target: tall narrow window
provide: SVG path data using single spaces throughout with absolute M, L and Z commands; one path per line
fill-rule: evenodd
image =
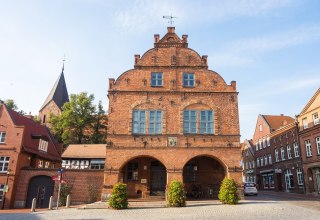
M 306 129 L 308 128 L 308 123 L 307 118 L 303 118 L 302 120 L 303 128 Z
M 268 155 L 269 162 L 270 166 L 272 163 L 272 158 L 271 154 Z
M 311 157 L 312 155 L 311 145 L 310 140 L 306 140 L 305 143 L 306 151 L 306 155 L 307 157 Z
M 264 156 L 264 162 L 265 166 L 268 165 L 268 160 L 267 156 Z
M 259 147 L 258 142 L 254 145 L 256 145 L 256 151 L 260 150 L 259 149 Z
M 297 170 L 297 175 L 298 185 L 303 185 L 303 176 L 302 169 L 301 168 L 297 168 L 296 172 Z
M 299 157 L 299 146 L 297 142 L 296 142 L 293 144 L 294 148 L 294 153 L 295 157 Z
M 275 161 L 278 162 L 279 160 L 279 154 L 278 149 L 275 149 Z
M 288 159 L 291 159 L 292 157 L 291 153 L 291 149 L 290 145 L 287 145 L 287 153 Z
M 6 172 L 8 170 L 9 162 L 10 157 L 6 156 L 1 156 L 0 159 L 0 172 Z
M 0 132 L 0 143 L 5 143 L 6 136 L 6 132 Z
M 258 168 L 259 166 L 260 168 L 260 161 L 258 157 L 256 163 Z
M 138 111 L 133 111 L 133 129 L 132 133 L 137 134 L 145 134 L 145 128 L 146 120 L 145 111 L 141 111 L 137 110 Z
M 283 147 L 280 148 L 281 154 L 281 160 L 285 160 L 285 156 L 284 149 Z
M 0 184 L 0 201 L 3 201 L 4 185 L 2 184 Z
M 163 76 L 162 78 L 163 74 L 161 73 L 151 73 L 151 86 L 162 86 L 163 84 Z
M 200 133 L 203 134 L 213 134 L 213 112 L 209 110 L 210 111 L 206 110 L 208 111 L 200 111 Z
M 127 166 L 127 180 L 138 180 L 138 162 L 129 162 Z
M 149 114 L 149 134 L 161 134 L 162 132 L 162 112 L 160 111 L 156 111 L 156 110 L 154 111 L 150 111 Z
M 194 74 L 192 73 L 184 73 L 183 76 L 183 86 L 190 87 L 194 87 L 195 83 L 194 85 Z
M 317 154 L 320 155 L 320 137 L 317 137 L 316 140 L 317 150 Z
M 263 138 L 263 148 L 266 148 L 266 140 L 267 139 Z
M 263 157 L 260 157 L 260 165 L 263 166 L 264 166 L 264 162 Z
M 38 150 L 39 148 L 39 150 L 47 152 L 48 145 L 48 141 L 46 141 L 42 139 L 40 139 L 39 144 Z
M 184 133 L 190 133 L 194 134 L 197 133 L 197 112 L 193 110 L 185 110 L 183 114 L 184 124 Z
M 318 113 L 317 112 L 313 114 L 313 118 L 314 124 L 315 125 L 319 124 L 320 122 L 319 123 Z
M 259 148 L 261 151 L 262 147 L 262 142 L 259 138 Z
M 269 148 L 270 144 L 270 139 L 271 138 L 267 137 L 267 145 Z

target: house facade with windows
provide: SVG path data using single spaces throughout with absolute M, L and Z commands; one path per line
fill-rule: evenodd
M 269 190 L 293 192 L 304 192 L 304 185 L 299 143 L 298 134 L 296 124 L 294 119 L 288 116 L 280 115 L 259 115 L 258 118 L 254 135 L 253 140 L 255 144 L 255 155 L 256 167 L 257 183 L 260 190 Z
M 299 136 L 300 140 L 301 154 L 303 162 L 304 172 L 304 178 L 306 186 L 306 193 L 320 195 L 320 122 L 319 118 L 320 114 L 320 89 L 318 89 L 314 95 L 307 104 L 301 112 L 298 117 L 299 127 Z
M 247 139 L 241 144 L 242 146 L 242 158 L 243 176 L 243 182 L 252 182 L 256 183 L 256 171 L 255 173 L 256 167 L 254 153 L 254 144 L 253 146 L 252 140 L 247 140 Z
M 24 116 L 8 108 L 4 103 L 0 103 L 0 203 L 2 208 L 12 208 L 17 201 L 15 201 L 17 188 L 19 188 L 18 181 L 21 170 L 31 168 L 39 168 L 48 169 L 60 166 L 61 159 L 60 158 L 60 146 L 56 144 L 48 128 L 34 121 L 32 118 Z
M 195 51 L 188 48 L 187 35 L 177 36 L 174 27 L 168 27 L 168 31 L 162 39 L 158 34 L 154 35 L 154 47 L 147 51 L 143 56 L 135 55 L 134 68 L 123 73 L 116 79 L 109 79 L 109 85 L 108 96 L 109 100 L 108 129 L 105 170 L 103 193 L 110 194 L 112 186 L 118 182 L 127 183 L 129 196 L 134 197 L 147 197 L 153 195 L 163 195 L 168 184 L 173 180 L 184 181 L 188 197 L 209 197 L 216 196 L 222 180 L 225 176 L 233 177 L 237 182 L 241 184 L 242 172 L 240 165 L 241 156 L 238 105 L 238 94 L 236 88 L 236 82 L 232 81 L 229 86 L 218 73 L 208 69 L 207 56 L 201 56 Z

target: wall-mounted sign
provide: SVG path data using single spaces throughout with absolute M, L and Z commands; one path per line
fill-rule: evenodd
M 177 137 L 168 137 L 168 146 L 173 147 L 177 145 Z
M 141 183 L 147 183 L 147 179 L 141 179 Z

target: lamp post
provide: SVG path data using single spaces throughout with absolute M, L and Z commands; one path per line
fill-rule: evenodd
M 8 190 L 9 189 L 8 184 L 10 174 L 10 170 L 8 170 L 7 173 L 6 183 L 4 187 L 4 188 L 3 192 L 4 190 L 3 196 L 2 209 L 4 209 L 5 201 L 6 196 L 5 198 L 6 193 Z

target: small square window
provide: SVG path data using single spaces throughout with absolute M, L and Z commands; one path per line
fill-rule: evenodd
M 151 73 L 151 86 L 163 86 L 163 74 L 161 73 Z
M 193 73 L 184 73 L 183 76 L 183 86 L 188 87 L 194 87 L 195 78 Z

